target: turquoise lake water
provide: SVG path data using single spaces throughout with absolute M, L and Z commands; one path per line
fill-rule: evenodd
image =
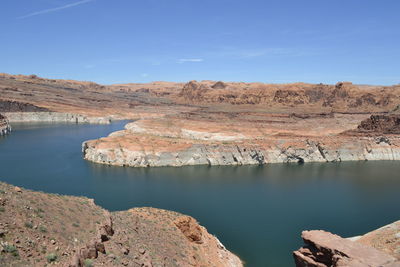
M 86 196 L 94 199 L 97 204 L 112 211 L 147 206 L 172 210 L 193 216 L 213 234 L 217 236 L 228 249 L 235 253 L 250 266 L 294 266 L 291 252 L 302 245 L 300 234 L 303 229 L 324 229 L 346 237 L 359 235 L 400 219 L 400 163 L 384 161 L 378 162 L 356 162 L 312 164 L 273 164 L 262 166 L 218 167 L 198 166 L 194 167 L 132 168 L 112 167 L 93 164 L 82 159 L 81 146 L 83 141 L 105 136 L 114 131 L 122 129 L 126 122 L 117 122 L 110 125 L 93 125 L 31 124 L 14 125 L 12 134 L 4 138 L 0 138 L 0 180 L 9 183 L 31 189 L 54 193 Z

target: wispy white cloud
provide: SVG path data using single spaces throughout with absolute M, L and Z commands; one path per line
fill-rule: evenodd
M 39 15 L 50 13 L 73 7 L 95 1 L 93 0 L 83 0 L 81 1 L 80 1 L 62 6 L 54 8 L 47 9 L 35 12 L 22 16 L 18 17 L 18 19 L 22 19 Z
M 322 51 L 316 51 L 316 49 L 311 50 L 307 49 L 295 48 L 281 48 L 277 47 L 263 48 L 249 48 L 227 47 L 221 47 L 217 49 L 208 53 L 207 56 L 212 57 L 219 58 L 242 59 L 251 59 L 271 57 L 290 57 L 311 56 L 321 54 Z
M 149 74 L 147 73 L 143 73 L 139 75 L 143 78 L 145 78 L 149 76 Z
M 201 58 L 183 58 L 181 59 L 180 59 L 176 62 L 180 63 L 193 62 L 202 62 L 205 60 Z

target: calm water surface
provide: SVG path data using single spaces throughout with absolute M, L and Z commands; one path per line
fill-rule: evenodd
M 300 233 L 303 229 L 324 229 L 345 236 L 355 236 L 400 219 L 400 164 L 396 162 L 359 162 L 312 164 L 272 164 L 267 166 L 217 167 L 208 167 L 204 166 L 176 168 L 171 167 L 159 168 L 128 168 L 101 166 L 83 160 L 81 153 L 81 142 L 107 135 L 113 131 L 122 129 L 125 122 L 118 122 L 110 125 L 37 125 L 33 124 L 15 125 L 13 133 L 5 138 L 0 138 L 0 180 L 30 189 L 62 194 L 81 195 L 94 198 L 97 204 L 110 210 L 122 210 L 134 207 L 150 206 L 177 211 L 193 216 L 232 251 L 241 257 L 250 266 L 294 266 L 291 251 L 301 246 Z

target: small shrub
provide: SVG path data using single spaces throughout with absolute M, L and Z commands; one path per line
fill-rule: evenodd
M 73 223 L 72 226 L 77 227 L 81 226 L 77 223 Z
M 45 233 L 47 232 L 47 228 L 46 227 L 41 225 L 40 227 L 39 225 L 39 230 L 40 232 Z
M 55 262 L 57 259 L 57 255 L 54 253 L 50 253 L 50 254 L 46 256 L 47 262 L 52 263 L 50 262 Z
M 25 222 L 24 226 L 25 224 L 25 227 L 32 229 L 33 227 L 33 226 L 32 222 Z
M 4 212 L 5 210 L 5 208 L 4 207 L 0 207 L 0 212 Z
M 37 213 L 42 213 L 45 211 L 43 209 L 39 208 L 35 210 Z
M 84 266 L 87 267 L 93 267 L 93 260 L 91 259 L 85 259 L 84 262 Z
M 9 253 L 15 257 L 18 257 L 19 255 L 18 251 L 16 247 L 12 245 L 6 245 L 4 248 L 5 252 L 8 253 Z

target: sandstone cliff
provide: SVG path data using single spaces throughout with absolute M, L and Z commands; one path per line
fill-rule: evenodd
M 242 266 L 240 259 L 231 253 L 213 236 L 193 218 L 175 212 L 149 208 L 137 208 L 126 211 L 111 213 L 95 205 L 93 201 L 86 198 L 65 196 L 35 192 L 0 183 L 0 266 L 43 266 L 47 264 L 72 267 L 91 266 L 210 266 L 232 267 Z

